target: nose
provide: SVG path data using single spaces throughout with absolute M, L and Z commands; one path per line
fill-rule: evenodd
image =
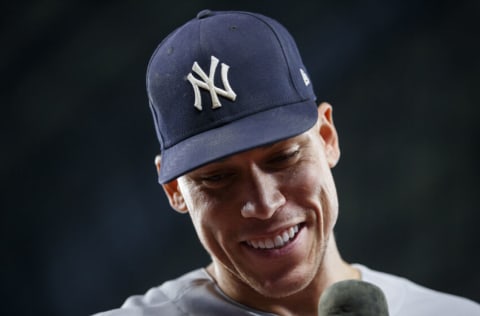
M 248 184 L 245 189 L 246 191 L 246 200 L 241 210 L 241 215 L 245 218 L 270 219 L 279 208 L 285 204 L 286 199 L 280 190 L 280 183 L 274 174 L 266 172 L 255 166 L 253 166 L 249 175 L 249 179 Z

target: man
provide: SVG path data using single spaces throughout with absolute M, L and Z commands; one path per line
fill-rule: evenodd
M 327 103 L 316 104 L 313 88 L 294 41 L 286 29 L 277 22 L 262 15 L 244 12 L 220 12 L 202 11 L 198 16 L 173 32 L 161 43 L 152 56 L 147 70 L 147 89 L 161 150 L 156 162 L 159 179 L 172 207 L 179 212 L 189 214 L 201 242 L 212 258 L 212 263 L 204 269 L 199 269 L 152 289 L 144 295 L 130 297 L 121 309 L 107 312 L 103 315 L 317 315 L 320 296 L 330 286 L 342 280 L 359 279 L 377 285 L 386 296 L 390 315 L 480 315 L 480 306 L 469 300 L 429 290 L 404 279 L 374 271 L 360 265 L 351 265 L 342 260 L 336 245 L 333 230 L 338 214 L 337 194 L 331 171 L 340 157 L 338 138 L 332 116 L 332 106 Z

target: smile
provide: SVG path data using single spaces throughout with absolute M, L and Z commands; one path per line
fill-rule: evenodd
M 294 239 L 297 234 L 299 230 L 299 225 L 295 225 L 270 238 L 266 238 L 253 240 L 246 240 L 246 244 L 253 248 L 258 249 L 268 249 L 281 248 L 288 244 L 292 240 Z

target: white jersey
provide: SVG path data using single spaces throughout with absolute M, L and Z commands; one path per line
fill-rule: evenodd
M 372 270 L 362 265 L 354 264 L 354 266 L 360 270 L 362 276 L 362 280 L 376 285 L 381 288 L 386 297 L 390 316 L 427 316 L 432 315 L 441 316 L 445 315 L 472 316 L 480 316 L 480 305 L 468 299 L 432 290 L 414 283 L 409 280 L 393 275 Z
M 223 293 L 205 269 L 198 269 L 184 275 L 177 279 L 166 282 L 160 286 L 151 289 L 144 295 L 133 296 L 127 299 L 122 308 L 94 315 L 98 316 L 114 316 L 195 315 L 203 315 L 207 316 L 218 315 L 244 315 L 271 316 L 276 314 L 259 311 L 236 302 Z M 381 288 L 386 297 L 390 316 L 449 316 L 453 315 L 464 316 L 480 316 L 480 305 L 467 299 L 431 290 L 416 284 L 406 279 L 380 272 L 374 271 L 362 265 L 353 265 L 361 271 L 362 280 L 376 285 Z

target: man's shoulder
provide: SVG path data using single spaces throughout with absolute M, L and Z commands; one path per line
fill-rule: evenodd
M 198 269 L 187 273 L 175 279 L 167 281 L 159 286 L 152 288 L 142 295 L 135 295 L 128 298 L 120 308 L 96 314 L 93 316 L 132 316 L 149 315 L 150 312 L 163 315 L 186 315 L 184 308 L 184 297 L 191 295 L 190 291 L 201 291 L 213 285 L 213 281 L 209 276 L 204 269 Z
M 157 287 L 152 288 L 143 295 L 137 295 L 129 297 L 122 306 L 121 308 L 93 315 L 96 316 L 126 316 L 167 315 L 171 316 L 180 315 L 216 315 L 268 315 L 268 314 L 253 310 L 230 299 L 220 290 L 205 269 L 197 269 L 186 274 L 176 279 L 168 281 Z
M 404 315 L 480 315 L 480 305 L 471 300 L 461 297 L 433 290 L 415 283 L 405 278 L 386 273 L 373 270 L 361 265 L 354 265 L 361 271 L 363 280 L 374 284 L 380 287 L 386 296 L 391 316 Z

